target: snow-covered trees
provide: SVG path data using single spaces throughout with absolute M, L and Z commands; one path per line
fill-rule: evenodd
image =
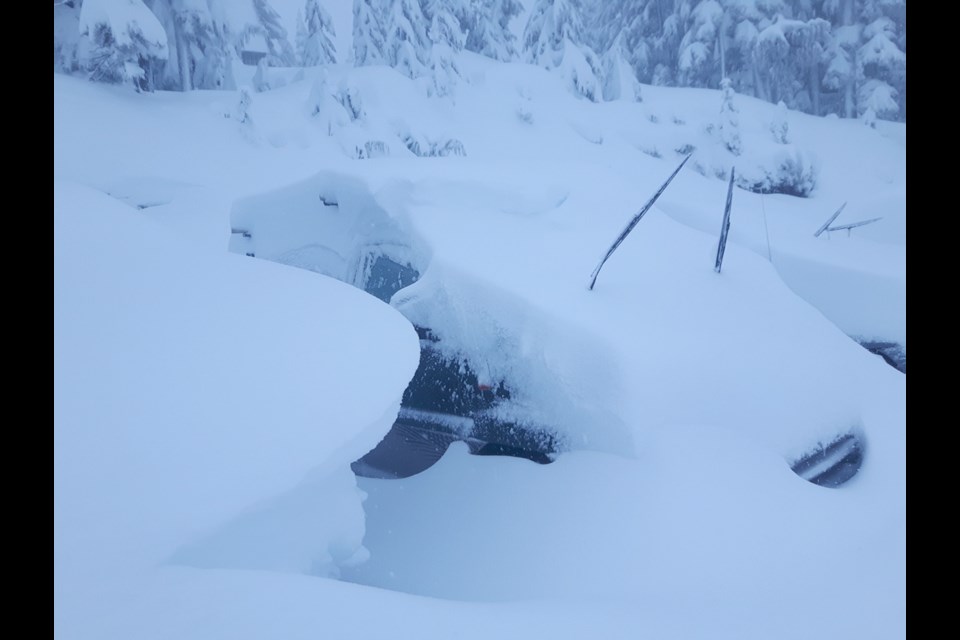
M 586 5 L 586 41 L 597 51 L 607 51 L 619 36 L 625 57 L 642 83 L 718 88 L 721 77 L 729 77 L 736 91 L 774 102 L 783 101 L 790 108 L 817 114 L 835 113 L 854 118 L 871 108 L 882 118 L 905 119 L 905 0 L 606 0 Z
M 612 100 L 641 101 L 641 89 L 633 68 L 627 60 L 623 43 L 622 35 L 618 35 L 603 57 L 602 63 L 603 75 L 603 100 Z
M 463 48 L 466 36 L 454 9 L 466 7 L 465 0 L 454 0 L 450 2 L 426 2 L 422 8 L 420 0 L 354 0 L 353 45 L 353 61 L 357 66 L 380 64 L 391 66 L 410 78 L 433 75 L 436 92 L 443 95 L 450 80 L 457 75 L 455 54 Z
M 389 3 L 389 8 L 384 21 L 384 51 L 386 63 L 410 78 L 415 78 L 426 75 L 431 65 L 431 42 L 427 35 L 428 24 L 418 0 L 394 0 Z
M 601 100 L 603 94 L 600 79 L 602 73 L 600 60 L 584 40 L 584 29 L 579 0 L 537 0 L 524 31 L 523 42 L 524 54 L 526 61 L 551 69 L 557 69 L 566 80 L 573 91 L 593 101 Z
M 451 0 L 451 6 L 467 36 L 464 49 L 501 61 L 511 61 L 518 57 L 517 44 L 509 23 L 523 11 L 523 6 L 516 0 Z
M 151 90 L 154 67 L 167 57 L 167 40 L 165 32 L 157 19 L 140 0 L 87 0 L 80 10 L 78 27 L 81 38 L 79 48 L 79 63 L 92 80 L 113 83 L 130 83 L 138 90 Z
M 833 113 L 850 118 L 906 119 L 906 0 L 529 0 L 529 18 L 519 43 L 510 25 L 525 9 L 519 0 L 353 0 L 351 62 L 357 66 L 385 64 L 412 78 L 432 77 L 431 94 L 446 94 L 459 77 L 461 51 L 471 51 L 503 62 L 521 58 L 562 74 L 574 92 L 592 99 L 634 98 L 639 83 L 719 88 L 722 77 L 730 78 L 734 91 L 817 115 Z M 294 51 L 283 22 L 268 0 L 75 0 L 54 6 L 54 69 L 112 82 L 127 82 L 142 89 L 232 88 L 231 62 L 235 52 L 255 33 L 268 54 L 268 64 L 316 66 L 336 62 L 335 32 L 328 8 L 340 0 L 302 0 Z M 252 24 L 228 24 L 222 13 L 228 2 L 243 2 L 253 9 Z M 80 25 L 80 14 L 108 16 L 97 23 L 87 16 Z M 158 23 L 165 34 L 165 47 L 155 28 Z
M 55 2 L 53 9 L 54 15 L 54 70 L 69 73 L 79 72 L 81 67 L 79 56 L 79 18 L 82 5 L 81 1 L 77 0 L 77 2 L 69 4 Z
M 380 0 L 354 0 L 353 14 L 353 37 L 354 63 L 358 66 L 384 64 L 394 67 L 409 77 L 414 78 L 425 75 L 430 66 L 430 41 L 427 35 L 427 22 L 418 0 L 397 0 L 391 3 Z
M 467 7 L 466 0 L 425 0 L 423 4 L 424 15 L 430 23 L 429 33 L 431 42 L 435 45 L 439 43 L 443 43 L 455 51 L 460 51 L 464 49 L 466 43 L 467 35 L 464 31 L 457 9 Z
M 430 21 L 428 34 L 431 44 L 431 70 L 433 82 L 431 93 L 442 96 L 450 94 L 460 75 L 456 59 L 457 54 L 464 49 L 466 37 L 458 19 L 448 4 L 442 0 L 428 0 L 425 5 L 425 14 Z
M 720 56 L 718 46 L 718 32 L 723 16 L 723 9 L 717 0 L 701 0 L 695 3 L 690 0 L 682 0 L 679 15 L 685 27 L 683 36 L 679 44 L 677 68 L 677 82 L 684 86 L 716 86 L 712 81 L 719 68 Z
M 895 117 L 900 108 L 897 98 L 901 95 L 897 87 L 905 87 L 905 71 L 906 57 L 896 43 L 896 27 L 893 21 L 885 16 L 881 16 L 868 25 L 863 31 L 864 44 L 857 50 L 857 66 L 858 76 L 861 81 L 858 94 L 858 109 L 862 114 L 871 109 L 878 117 Z
M 288 39 L 286 28 L 282 25 L 280 17 L 267 0 L 252 0 L 257 19 L 268 50 L 268 64 L 275 66 L 292 66 L 295 62 L 295 57 L 293 49 Z
M 373 65 L 386 63 L 385 47 L 385 31 L 382 23 L 381 6 L 379 0 L 354 0 L 353 5 L 352 37 L 353 55 L 353 63 L 357 66 Z
M 96 81 L 128 83 L 140 90 L 233 89 L 232 68 L 233 49 L 231 32 L 222 10 L 221 0 L 76 0 L 72 6 L 62 4 L 54 6 L 54 69 L 71 73 L 84 73 Z
M 231 44 L 231 33 L 220 4 L 214 0 L 145 0 L 146 4 L 162 24 L 167 37 L 168 55 L 167 62 L 153 74 L 155 86 L 173 90 L 211 89 L 234 89 L 232 69 L 233 48 Z
M 302 36 L 298 38 L 298 52 L 301 63 L 305 66 L 314 66 L 336 62 L 336 52 L 333 40 L 335 36 L 335 30 L 331 17 L 318 0 L 306 0 L 304 20 L 298 20 L 298 29 L 303 29 Z

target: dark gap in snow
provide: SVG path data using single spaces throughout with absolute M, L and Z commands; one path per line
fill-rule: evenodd
M 855 339 L 859 344 L 872 353 L 881 356 L 885 362 L 902 373 L 906 374 L 906 351 L 904 346 L 895 342 Z
M 395 292 L 419 280 L 419 274 L 410 264 L 401 264 L 386 256 L 380 254 L 373 261 L 370 267 L 369 275 L 364 286 L 364 290 L 379 299 L 389 303 L 390 299 Z
M 545 428 L 505 420 L 496 415 L 496 407 L 501 402 L 510 399 L 511 395 L 503 381 L 494 388 L 482 385 L 468 363 L 458 358 L 445 356 L 436 346 L 428 329 L 417 327 L 422 338 L 420 364 L 404 394 L 399 415 L 391 430 L 375 448 L 351 465 L 358 476 L 381 478 L 405 478 L 425 470 L 439 460 L 453 441 L 464 441 L 474 455 L 501 455 L 523 458 L 542 464 L 553 462 L 549 455 L 556 451 L 554 436 Z
M 855 476 L 863 464 L 864 456 L 864 448 L 859 438 L 854 433 L 848 433 L 839 437 L 825 446 L 821 445 L 816 449 L 793 463 L 791 468 L 798 475 L 814 484 L 830 488 L 839 487 Z

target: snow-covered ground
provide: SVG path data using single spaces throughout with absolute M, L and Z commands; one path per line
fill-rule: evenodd
M 449 99 L 426 99 L 425 87 L 386 68 L 271 71 L 285 86 L 253 96 L 246 122 L 240 122 L 237 91 L 141 94 L 55 75 L 55 620 L 57 637 L 568 637 L 893 638 L 905 636 L 905 378 L 849 336 L 905 343 L 905 127 L 788 114 L 789 145 L 773 141 L 777 107 L 737 95 L 744 153 L 735 159 L 708 125 L 718 120 L 719 91 L 642 86 L 643 103 L 578 101 L 544 69 L 464 55 L 465 81 Z M 519 390 L 514 407 L 557 429 L 564 447 L 552 466 L 511 458 L 471 456 L 457 443 L 428 471 L 405 480 L 355 479 L 348 466 L 387 433 L 418 359 L 412 321 L 432 329 L 493 381 L 508 379 Z M 712 271 L 729 169 L 756 177 L 786 152 L 818 167 L 817 184 L 809 199 L 734 190 L 731 235 L 721 275 Z M 863 469 L 838 490 L 814 486 L 792 473 L 788 462 L 843 433 L 855 433 L 866 446 Z M 414 265 L 422 277 L 385 304 L 354 288 L 363 258 L 375 249 Z M 692 160 L 604 267 L 593 292 L 586 289 L 589 274 L 630 217 L 691 150 Z M 818 227 L 846 201 L 840 224 L 883 215 L 871 226 L 813 237 Z M 411 149 L 448 146 L 466 154 L 418 158 Z M 354 119 L 333 97 L 345 94 L 361 105 Z M 237 81 L 249 83 L 253 68 L 237 67 Z

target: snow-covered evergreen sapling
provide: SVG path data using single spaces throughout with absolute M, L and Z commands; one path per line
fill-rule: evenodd
M 327 71 L 322 67 L 312 87 L 308 103 L 309 114 L 317 121 L 328 136 L 332 136 L 334 132 L 349 123 L 351 119 L 341 101 L 334 94 L 330 86 Z
M 777 105 L 774 117 L 771 123 L 770 128 L 772 134 L 775 142 L 779 144 L 789 144 L 789 126 L 787 118 L 787 108 L 785 102 L 781 101 Z
M 260 140 L 254 126 L 254 122 L 250 112 L 253 100 L 253 92 L 248 86 L 244 86 L 239 89 L 239 97 L 234 112 L 234 116 L 238 123 L 238 127 L 241 134 L 247 141 L 253 144 L 259 144 Z
M 249 113 L 249 110 L 252 103 L 252 93 L 248 87 L 245 86 L 240 88 L 239 93 L 239 98 L 236 109 L 236 119 L 241 125 L 252 126 L 252 119 Z
M 334 97 L 338 103 L 342 105 L 349 117 L 350 121 L 362 120 L 366 115 L 362 102 L 360 93 L 356 86 L 348 82 L 347 78 L 343 78 L 340 82 L 336 93 Z
M 740 137 L 738 111 L 734 103 L 734 97 L 735 93 L 730 78 L 724 78 L 721 82 L 721 102 L 719 127 L 721 139 L 726 148 L 735 155 L 740 155 L 742 151 L 742 145 Z

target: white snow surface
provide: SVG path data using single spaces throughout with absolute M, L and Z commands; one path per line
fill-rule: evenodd
M 362 100 L 362 117 L 332 127 L 311 119 L 309 105 L 316 69 L 276 90 L 255 94 L 244 126 L 234 119 L 237 92 L 138 95 L 55 75 L 55 619 L 57 636 L 68 638 L 462 637 L 897 638 L 905 636 L 905 377 L 850 340 L 851 335 L 905 342 L 905 126 L 881 121 L 876 129 L 787 111 L 792 146 L 776 143 L 769 129 L 777 107 L 737 95 L 743 156 L 731 157 L 718 137 L 719 91 L 642 86 L 643 102 L 590 103 L 568 94 L 561 78 L 527 64 L 497 64 L 465 53 L 454 96 L 427 100 L 425 86 L 383 67 L 329 67 L 327 88 L 350 87 Z M 551 425 L 563 436 L 564 452 L 548 467 L 513 458 L 473 457 L 456 443 L 433 468 L 404 481 L 354 479 L 347 465 L 386 434 L 418 357 L 410 320 L 426 326 L 472 361 L 482 381 L 506 378 L 519 390 L 511 409 Z M 787 148 L 816 159 L 820 176 L 810 199 L 735 190 L 730 238 L 721 275 L 712 270 L 729 167 L 759 172 Z M 838 490 L 814 486 L 790 472 L 788 461 L 851 430 L 866 444 L 861 473 Z M 422 277 L 385 304 L 334 279 L 356 284 L 370 250 L 415 265 Z M 632 215 L 689 151 L 695 156 L 605 266 L 592 292 L 587 276 Z M 410 135 L 436 143 L 459 140 L 467 155 L 418 159 L 403 142 Z M 883 215 L 877 224 L 813 238 L 813 232 L 846 200 L 839 224 Z M 371 141 L 382 157 L 358 160 L 356 150 Z

